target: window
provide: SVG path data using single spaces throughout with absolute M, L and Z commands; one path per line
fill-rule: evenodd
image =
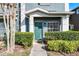
M 74 29 L 74 25 L 72 24 L 70 24 L 69 27 L 70 30 L 73 30 Z
M 44 26 L 46 26 L 46 23 L 44 23 Z
M 77 9 L 77 14 L 79 14 L 79 9 Z
M 60 31 L 60 26 L 59 22 L 48 22 L 48 32 L 56 31 Z
M 0 18 L 0 23 L 4 21 L 2 20 L 4 19 Z

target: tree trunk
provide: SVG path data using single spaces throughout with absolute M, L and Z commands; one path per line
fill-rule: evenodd
M 12 46 L 11 48 L 12 44 L 12 32 L 11 34 L 12 30 L 12 22 L 13 24 L 12 20 L 12 16 L 11 13 L 12 15 L 11 11 L 10 11 L 9 12 L 10 22 L 9 21 L 10 29 L 10 34 L 9 32 L 10 35 L 9 40 L 10 38 L 9 42 L 10 41 L 9 45 L 10 43 L 10 52 L 12 52 Z M 9 8 L 8 9 L 10 10 L 11 8 L 10 7 L 10 3 L 8 6 Z
M 10 21 L 6 21 L 9 19 L 8 14 L 6 17 L 6 13 L 4 9 L 3 11 L 3 18 L 5 27 L 7 38 L 7 50 L 9 51 L 10 50 L 9 45 L 9 25 L 8 22 Z M 2 4 L 2 8 L 3 6 L 2 10 L 3 9 L 5 8 L 5 5 Z M 6 20 L 6 18 L 7 18 L 7 19 Z
M 12 4 L 2 4 L 1 8 L 3 9 L 3 15 L 4 23 L 6 31 L 7 39 L 7 48 L 8 52 L 13 52 L 15 48 L 15 32 L 16 28 L 15 23 L 16 25 L 15 21 L 16 17 L 16 7 L 15 9 L 16 4 L 14 3 Z M 10 12 L 6 13 L 7 11 L 4 9 L 6 9 Z M 5 7 L 6 6 L 8 7 Z
M 16 21 L 15 23 L 16 19 L 16 10 L 15 5 L 13 9 L 14 11 L 14 19 L 13 17 L 14 25 L 13 23 L 14 29 L 13 40 L 13 50 L 15 47 L 15 35 L 16 25 Z
M 9 25 L 9 15 L 7 15 L 7 48 L 9 52 L 10 48 L 10 43 L 9 45 L 10 41 L 10 36 Z

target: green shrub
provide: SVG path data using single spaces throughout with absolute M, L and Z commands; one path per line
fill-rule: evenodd
M 49 50 L 56 51 L 60 51 L 61 49 L 62 40 L 50 40 L 52 41 L 48 41 L 47 45 Z
M 75 42 L 76 41 L 64 41 L 63 46 L 64 49 L 62 50 L 67 53 L 72 53 L 76 51 L 77 51 L 77 47 L 78 47 Z
M 30 46 L 32 45 L 33 37 L 33 33 L 29 32 L 16 32 L 15 36 L 15 40 L 16 44 L 19 44 L 25 46 L 23 47 Z
M 78 49 L 79 51 L 79 31 L 68 31 L 64 32 L 49 32 L 45 33 L 46 38 L 48 42 L 47 41 L 47 46 L 49 50 L 58 51 L 62 51 L 68 53 L 72 53 L 77 51 Z
M 45 33 L 45 36 L 47 40 L 79 40 L 79 31 L 67 31 L 65 32 L 49 32 Z
M 79 47 L 79 40 L 74 41 L 76 40 L 72 41 L 64 40 L 48 40 L 47 44 L 47 48 L 52 51 L 62 51 L 68 53 L 72 53 L 77 51 Z

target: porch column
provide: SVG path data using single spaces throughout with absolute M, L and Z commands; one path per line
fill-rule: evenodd
M 29 21 L 29 31 L 34 33 L 34 17 L 32 16 L 30 16 Z
M 21 32 L 26 32 L 26 28 L 25 19 L 25 3 L 21 3 Z
M 69 16 L 67 16 L 69 15 L 62 17 L 62 31 L 68 31 L 69 29 Z

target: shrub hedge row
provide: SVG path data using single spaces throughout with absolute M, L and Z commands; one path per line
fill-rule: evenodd
M 46 39 L 51 40 L 79 40 L 79 31 L 68 31 L 64 32 L 49 32 L 45 33 L 45 35 Z
M 78 49 L 79 51 L 79 31 L 67 31 L 65 32 L 49 32 L 45 33 L 45 36 L 47 40 L 47 46 L 49 50 L 58 51 L 62 51 L 68 53 L 72 53 L 77 51 Z
M 62 40 L 48 40 L 47 45 L 48 49 L 52 51 L 62 51 L 67 53 L 71 53 L 76 52 L 79 48 L 79 40 L 74 41 Z
M 19 44 L 25 46 L 23 47 L 30 46 L 32 45 L 33 37 L 33 33 L 29 32 L 16 32 L 15 36 L 15 40 L 16 44 Z

